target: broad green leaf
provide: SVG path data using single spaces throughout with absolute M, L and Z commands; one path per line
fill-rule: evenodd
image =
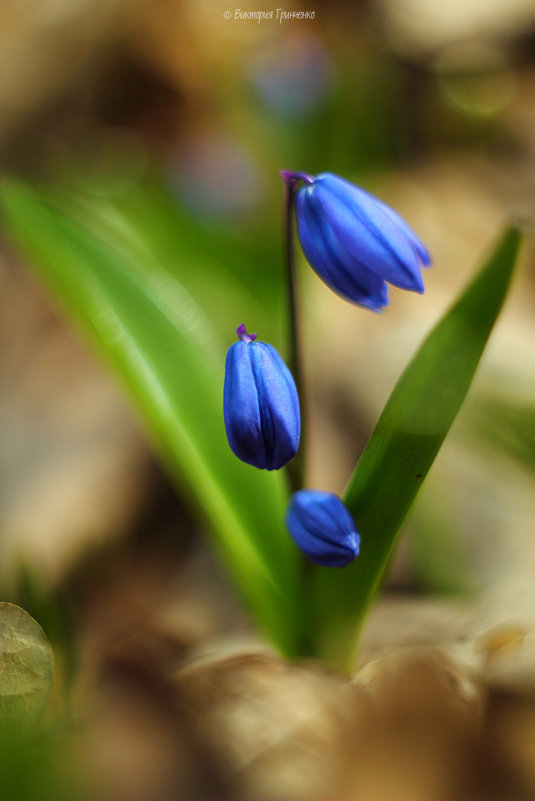
M 281 269 L 279 265 L 278 238 L 274 238 L 278 248 L 256 236 L 254 230 L 237 226 L 227 226 L 222 230 L 213 230 L 203 221 L 194 220 L 178 206 L 176 202 L 155 179 L 136 184 L 118 196 L 100 194 L 85 178 L 82 186 L 67 184 L 54 192 L 54 205 L 111 245 L 118 244 L 140 263 L 156 261 L 160 269 L 177 278 L 187 291 L 199 301 L 205 314 L 226 341 L 243 318 L 262 338 L 276 345 L 280 344 L 280 313 Z
M 268 636 L 287 654 L 297 653 L 304 626 L 303 595 L 299 579 L 297 551 L 284 529 L 283 518 L 288 495 L 285 475 L 257 470 L 240 462 L 231 452 L 225 436 L 222 412 L 222 393 L 225 345 L 203 311 L 201 294 L 196 299 L 169 269 L 162 266 L 142 226 L 136 231 L 136 220 L 117 204 L 99 213 L 97 202 L 60 198 L 57 193 L 30 186 L 17 179 L 4 179 L 1 192 L 4 226 L 11 241 L 22 251 L 75 319 L 87 330 L 122 379 L 176 480 L 181 484 L 185 496 L 207 521 L 217 547 Z M 236 281 L 228 274 L 225 292 L 240 291 Z M 194 268 L 203 269 L 200 257 Z M 177 249 L 180 253 L 180 236 L 177 232 Z
M 506 231 L 484 267 L 429 335 L 397 383 L 349 483 L 344 500 L 354 516 L 361 538 L 361 553 L 354 563 L 340 571 L 317 568 L 312 578 L 315 583 L 317 611 L 317 644 L 320 655 L 339 665 L 350 668 L 354 662 L 357 638 L 366 611 L 378 588 L 393 548 L 398 531 L 466 395 L 488 338 L 504 300 L 510 281 L 520 241 L 519 232 L 512 227 Z
M 19 725 L 34 721 L 43 711 L 52 685 L 54 660 L 51 646 L 38 623 L 23 609 L 10 603 L 0 602 L 0 722 Z

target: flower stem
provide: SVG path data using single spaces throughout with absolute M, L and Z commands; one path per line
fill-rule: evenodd
M 293 174 L 281 173 L 285 184 L 284 223 L 284 257 L 286 278 L 287 303 L 289 327 L 289 353 L 288 364 L 295 381 L 301 409 L 301 430 L 300 447 L 295 457 L 288 465 L 289 475 L 292 491 L 296 491 L 304 487 L 304 476 L 305 456 L 304 449 L 306 420 L 304 402 L 304 388 L 300 341 L 300 329 L 298 309 L 297 284 L 294 236 L 294 215 L 296 190 L 299 178 Z
M 285 187 L 284 218 L 283 225 L 284 259 L 286 279 L 287 308 L 289 332 L 289 343 L 288 364 L 295 381 L 301 410 L 301 427 L 300 446 L 296 455 L 288 464 L 288 475 L 292 493 L 305 487 L 305 448 L 307 428 L 304 381 L 301 354 L 301 344 L 295 249 L 294 222 L 297 188 L 300 181 L 308 183 L 311 179 L 306 174 L 281 171 Z M 314 618 L 308 605 L 304 621 L 299 656 L 304 657 L 314 656 L 317 652 L 317 645 L 314 634 Z M 313 576 L 313 565 L 302 552 L 300 561 L 302 585 L 305 598 L 311 598 L 311 580 Z

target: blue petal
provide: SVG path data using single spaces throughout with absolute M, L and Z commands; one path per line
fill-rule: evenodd
M 264 440 L 262 433 L 258 395 L 247 348 L 249 343 L 241 342 L 236 342 L 228 350 L 226 360 L 224 390 L 224 418 L 227 437 L 231 448 L 235 455 L 243 461 L 260 468 L 266 468 L 266 456 Z
M 329 173 L 324 173 L 316 177 L 315 183 L 304 188 L 303 193 L 306 202 L 319 208 L 340 241 L 340 245 L 379 277 L 401 288 L 423 293 L 423 285 L 420 272 L 420 258 L 412 240 L 407 233 L 406 226 L 400 226 L 396 219 L 384 211 L 384 205 L 359 188 Z
M 380 206 L 383 211 L 391 218 L 393 222 L 400 226 L 405 232 L 410 242 L 423 266 L 428 267 L 431 265 L 431 257 L 428 251 L 422 242 L 413 230 L 399 214 L 389 206 L 365 190 L 361 189 L 363 193 Z
M 344 298 L 378 312 L 388 304 L 387 288 L 384 281 L 365 268 L 354 256 L 341 249 L 336 235 L 325 218 L 314 205 L 306 202 L 304 187 L 297 194 L 297 218 L 299 238 L 306 258 L 324 282 Z
M 326 567 L 342 567 L 350 563 L 354 559 L 352 551 L 335 546 L 330 543 L 324 541 L 308 531 L 294 511 L 290 511 L 287 515 L 286 522 L 288 528 L 294 540 L 308 558 L 316 564 Z
M 303 490 L 293 494 L 286 518 L 286 523 L 292 537 L 310 559 L 320 565 L 331 567 L 341 567 L 353 561 L 359 553 L 359 536 L 350 513 L 339 498 L 331 493 L 327 493 L 314 490 Z
M 224 390 L 224 419 L 228 441 L 235 455 L 243 461 L 261 469 L 279 469 L 294 456 L 299 446 L 300 428 L 300 413 L 296 387 L 290 372 L 275 349 L 266 343 L 240 341 L 231 346 L 227 354 Z
M 274 347 L 261 342 L 249 343 L 249 355 L 257 389 L 262 431 L 264 438 L 267 470 L 278 469 L 288 462 L 297 452 L 300 436 L 300 415 L 298 395 L 292 375 Z

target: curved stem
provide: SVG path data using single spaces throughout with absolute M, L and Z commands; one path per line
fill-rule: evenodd
M 305 416 L 303 375 L 301 357 L 300 332 L 295 254 L 294 217 L 296 190 L 299 179 L 295 174 L 287 173 L 281 173 L 285 184 L 284 225 L 284 259 L 286 271 L 286 282 L 289 329 L 289 368 L 294 378 L 299 398 L 301 413 L 301 432 L 300 447 L 295 457 L 288 465 L 289 474 L 292 491 L 296 491 L 304 487 L 304 476 L 305 454 L 304 449 L 306 416 Z

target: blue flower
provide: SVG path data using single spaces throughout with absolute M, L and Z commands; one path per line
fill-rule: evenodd
M 308 489 L 296 492 L 292 497 L 286 516 L 286 525 L 295 542 L 314 563 L 327 567 L 341 567 L 350 563 L 358 556 L 360 540 L 352 515 L 337 496 L 331 493 Z
M 286 180 L 302 181 L 306 184 L 297 191 L 296 209 L 299 238 L 307 260 L 324 282 L 345 299 L 376 311 L 388 305 L 386 281 L 400 288 L 422 293 L 424 289 L 420 270 L 422 266 L 429 266 L 431 260 L 426 248 L 401 217 L 384 203 L 362 189 L 329 172 L 311 176 L 300 173 L 282 173 Z
M 224 390 L 224 419 L 227 436 L 231 449 L 239 459 L 258 468 L 271 470 L 280 468 L 295 456 L 299 445 L 300 433 L 300 413 L 298 395 L 292 375 L 273 346 L 262 342 L 255 342 L 256 334 L 249 335 L 243 324 L 238 327 L 237 332 L 240 341 L 230 347 L 227 354 Z

